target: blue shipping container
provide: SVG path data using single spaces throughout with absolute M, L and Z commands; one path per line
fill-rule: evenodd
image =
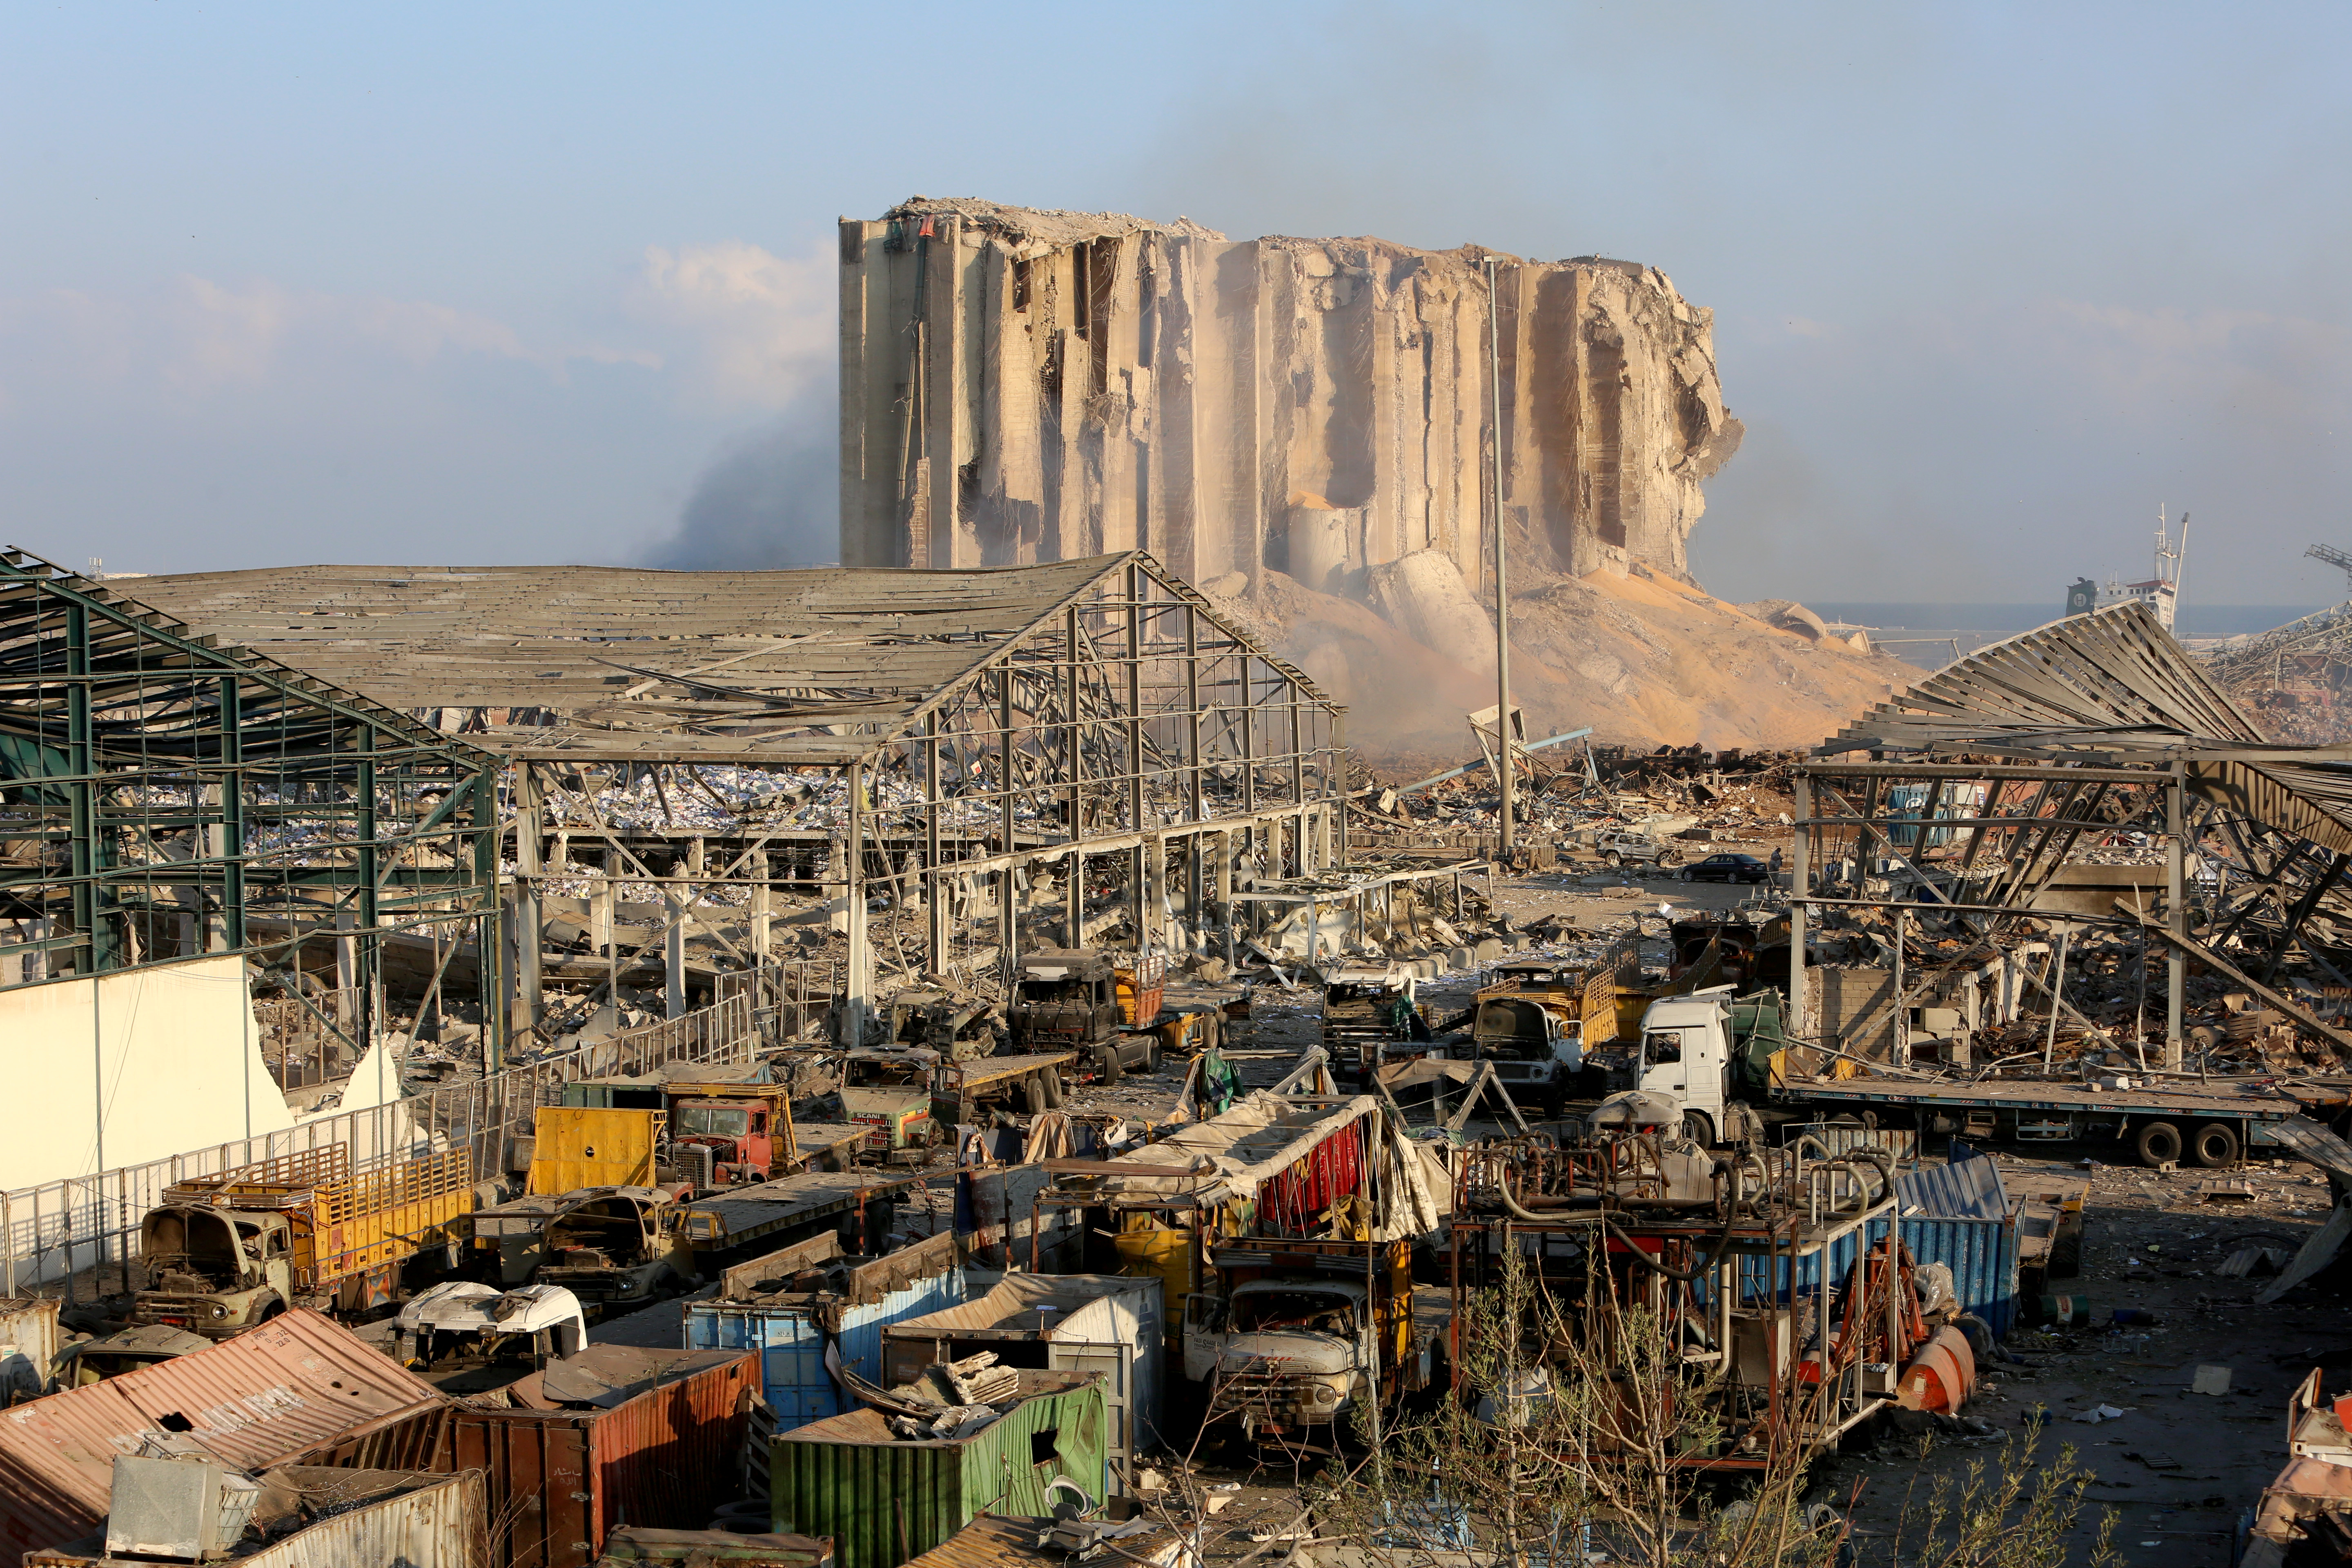
M 1961 1310 L 1983 1319 L 1996 1338 L 2005 1338 L 2018 1320 L 2018 1237 L 2013 1218 L 1913 1216 L 1896 1220 L 1901 1237 L 1915 1264 L 1941 1263 L 1950 1268 Z M 1742 1300 L 1785 1300 L 1789 1289 L 1789 1259 L 1753 1256 L 1739 1259 Z M 1830 1247 L 1831 1285 L 1843 1286 L 1862 1246 L 1875 1246 L 1885 1237 L 1888 1222 L 1880 1218 Z M 1797 1287 L 1807 1293 L 1820 1289 L 1820 1252 L 1796 1258 Z
M 723 1299 L 689 1301 L 685 1317 L 685 1349 L 758 1350 L 761 1352 L 762 1393 L 782 1431 L 863 1407 L 843 1394 L 825 1367 L 827 1341 L 837 1340 L 840 1362 L 871 1382 L 882 1377 L 882 1329 L 888 1325 L 964 1303 L 965 1279 L 952 1233 L 942 1234 L 854 1269 L 844 1295 L 765 1299 L 740 1290 L 722 1289 Z M 758 1263 L 729 1270 L 728 1281 L 761 1277 Z M 838 1321 L 838 1334 L 829 1334 L 819 1317 Z M 801 1254 L 799 1247 L 775 1256 Z

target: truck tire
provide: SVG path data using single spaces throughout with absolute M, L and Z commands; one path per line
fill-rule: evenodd
M 1686 1111 L 1682 1118 L 1682 1132 L 1685 1138 L 1696 1142 L 1703 1148 L 1712 1148 L 1715 1144 L 1715 1128 L 1709 1117 L 1703 1112 Z
M 2222 1169 L 2236 1166 L 2241 1156 L 2241 1137 L 2236 1127 L 2227 1121 L 2211 1121 L 2201 1125 L 2195 1130 L 2189 1142 L 2189 1157 L 2199 1166 L 2210 1169 Z
M 1097 1048 L 1097 1060 L 1100 1083 L 1106 1087 L 1116 1085 L 1124 1074 L 1119 1058 L 1119 1049 L 1116 1041 L 1105 1043 Z
M 2177 1163 L 2182 1154 L 2182 1139 L 2179 1128 L 2169 1121 L 2151 1121 L 2139 1129 L 2135 1144 L 2137 1155 L 2143 1164 L 2152 1168 L 2168 1163 Z
M 1024 1094 L 1028 1110 L 1033 1115 L 1048 1109 L 1046 1091 L 1044 1080 L 1044 1072 L 1042 1068 L 1024 1080 Z
M 1162 1056 L 1160 1037 L 1156 1031 L 1149 1036 L 1143 1067 L 1145 1075 L 1155 1075 L 1160 1072 L 1162 1063 Z

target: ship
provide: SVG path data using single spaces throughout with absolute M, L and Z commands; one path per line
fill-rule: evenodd
M 2161 505 L 2154 542 L 2154 574 L 2147 580 L 2128 582 L 2111 577 L 2104 587 L 2095 587 L 2090 579 L 2081 579 L 2069 590 L 2066 613 L 2070 616 L 2133 602 L 2146 604 L 2160 625 L 2169 633 L 2174 629 L 2189 520 L 2189 512 L 2183 513 L 2177 538 L 2172 534 Z

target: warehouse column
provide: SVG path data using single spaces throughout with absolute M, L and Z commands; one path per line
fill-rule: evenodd
M 517 1003 L 512 1026 L 519 1032 L 535 1028 L 543 1014 L 541 902 L 543 812 L 542 795 L 532 764 L 519 760 L 515 764 L 513 793 L 515 843 L 515 876 L 511 911 Z
M 1808 983 L 1806 964 L 1809 900 L 1811 891 L 1811 793 L 1810 777 L 1801 771 L 1791 780 L 1792 805 L 1796 826 L 1790 859 L 1789 1018 L 1785 1030 L 1791 1037 L 1803 1037 L 1807 1028 Z
M 872 1002 L 873 978 L 864 871 L 866 771 L 862 761 L 850 763 L 847 772 L 849 806 L 844 868 L 844 907 L 848 946 L 841 1044 L 845 1047 L 860 1046 L 865 1040 L 865 1022 Z
M 2162 1062 L 2165 1071 L 2181 1071 L 2183 1054 L 2183 1019 L 2185 1005 L 2186 951 L 2183 945 L 2189 930 L 2186 903 L 2183 794 L 2186 764 L 2175 761 L 2167 788 L 2167 927 L 2177 940 L 2168 945 L 2167 999 L 2167 1033 Z

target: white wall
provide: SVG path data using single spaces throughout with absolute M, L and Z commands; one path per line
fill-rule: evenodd
M 141 968 L 92 980 L 59 980 L 0 992 L 0 1080 L 10 1136 L 0 1142 L 0 1191 L 166 1157 L 219 1142 L 290 1128 L 294 1121 L 263 1062 L 242 958 L 218 956 Z

